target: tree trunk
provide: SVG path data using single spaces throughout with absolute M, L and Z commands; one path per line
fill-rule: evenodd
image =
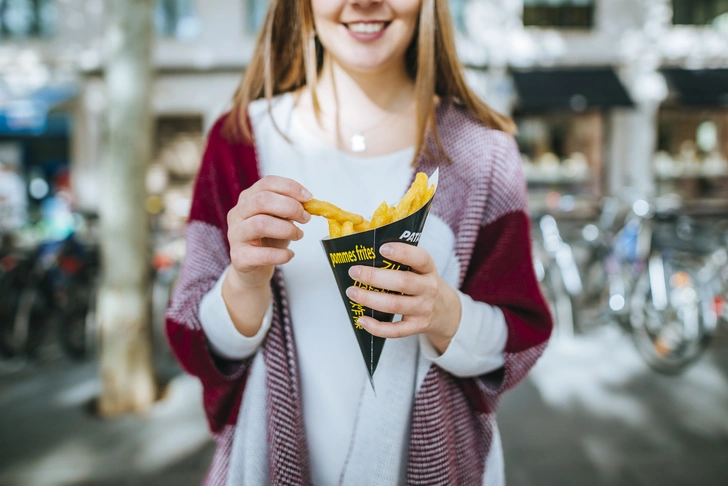
M 149 221 L 145 209 L 145 174 L 151 154 L 151 116 L 150 109 L 152 26 L 152 0 L 110 0 L 110 21 L 107 41 L 109 50 L 106 71 L 108 123 L 107 151 L 104 158 L 100 210 L 102 230 L 101 242 L 102 246 L 103 280 L 99 295 L 99 309 L 98 314 L 101 337 L 100 369 L 102 389 L 98 404 L 100 413 L 105 416 L 144 411 L 154 402 L 156 391 L 151 352 L 149 285 Z

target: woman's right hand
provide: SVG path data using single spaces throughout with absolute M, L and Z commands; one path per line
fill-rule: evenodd
M 311 193 L 299 183 L 291 179 L 277 176 L 266 176 L 240 194 L 237 205 L 229 212 L 227 217 L 231 264 L 239 284 L 248 288 L 255 288 L 268 285 L 276 265 L 285 264 L 293 258 L 293 251 L 287 248 L 291 241 L 301 240 L 304 233 L 293 222 L 304 224 L 311 220 L 311 215 L 304 210 L 302 203 L 312 199 Z
M 271 301 L 270 281 L 276 265 L 285 264 L 293 258 L 293 252 L 287 248 L 290 242 L 303 238 L 303 232 L 293 222 L 306 223 L 312 218 L 304 209 L 302 203 L 311 199 L 311 194 L 300 184 L 290 179 L 274 176 L 266 176 L 249 188 L 241 193 L 237 204 L 228 214 L 228 238 L 230 247 L 231 269 L 227 272 L 222 288 L 222 296 L 232 321 L 239 333 L 247 337 L 254 337 L 261 328 L 263 319 Z

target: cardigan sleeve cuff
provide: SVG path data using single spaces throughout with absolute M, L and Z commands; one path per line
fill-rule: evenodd
M 420 345 L 424 356 L 444 370 L 455 376 L 463 378 L 481 376 L 504 366 L 504 351 L 507 339 L 508 331 L 503 312 L 497 307 L 475 300 L 458 290 L 462 310 L 459 326 L 448 347 L 441 355 L 424 334 L 420 335 Z
M 201 298 L 199 311 L 200 321 L 210 347 L 213 353 L 220 357 L 232 360 L 239 360 L 246 359 L 254 355 L 262 344 L 272 323 L 273 311 L 272 301 L 263 318 L 261 327 L 254 337 L 247 337 L 239 333 L 233 323 L 222 295 L 222 286 L 229 267 L 222 274 L 211 290 Z

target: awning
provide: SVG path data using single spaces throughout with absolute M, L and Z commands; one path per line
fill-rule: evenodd
M 516 71 L 511 72 L 518 95 L 518 108 L 527 111 L 543 111 L 568 110 L 580 112 L 590 108 L 602 108 L 623 106 L 632 107 L 633 103 L 626 90 L 612 68 L 594 68 L 592 69 L 567 69 Z
M 51 129 L 59 129 L 58 123 L 49 123 L 49 111 L 55 107 L 77 96 L 78 90 L 76 86 L 72 84 L 49 85 L 27 95 L 6 101 L 0 105 L 0 135 L 37 135 L 46 133 Z
M 714 69 L 692 70 L 672 68 L 662 70 L 671 87 L 676 93 L 680 104 L 688 106 L 713 107 L 728 107 L 728 69 Z

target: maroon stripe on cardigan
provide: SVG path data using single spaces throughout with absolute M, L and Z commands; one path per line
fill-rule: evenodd
M 483 228 L 477 238 L 470 268 L 466 277 L 462 290 L 474 299 L 500 307 L 505 314 L 509 329 L 506 352 L 516 353 L 543 343 L 548 339 L 552 326 L 551 317 L 535 276 L 531 253 L 530 224 L 528 216 L 522 210 L 504 216 Z
M 414 405 L 412 420 L 412 429 L 407 471 L 407 485 L 481 485 L 485 462 L 492 438 L 493 430 L 485 414 L 474 413 L 472 408 L 457 379 L 434 365 L 429 371 L 421 387 Z
M 264 354 L 267 371 L 267 405 L 269 448 L 269 471 L 270 485 L 306 485 L 311 483 L 306 439 L 301 405 L 300 384 L 298 378 L 297 361 L 293 336 L 293 329 L 288 311 L 288 305 L 281 272 L 277 270 L 273 279 L 273 294 L 276 300 L 274 318 L 266 340 Z

